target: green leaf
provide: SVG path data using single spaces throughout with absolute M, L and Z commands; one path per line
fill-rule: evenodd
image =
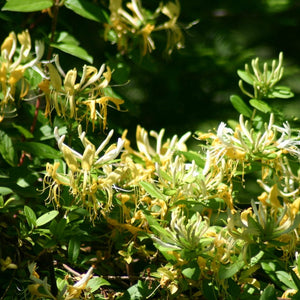
M 52 6 L 54 1 L 50 0 L 8 0 L 1 10 L 4 10 L 22 12 L 29 12 L 40 11 L 44 9 L 46 9 Z
M 58 43 L 53 43 L 49 46 L 51 46 L 60 50 L 66 53 L 79 58 L 88 62 L 92 64 L 93 62 L 93 57 L 88 54 L 86 50 L 77 45 L 72 44 Z
M 273 98 L 277 98 L 286 99 L 290 98 L 294 96 L 293 92 L 291 92 L 290 88 L 285 86 L 276 86 L 275 88 L 270 91 L 270 95 L 267 96 L 271 96 Z
M 12 123 L 12 126 L 18 130 L 20 134 L 21 133 L 26 139 L 30 139 L 34 137 L 32 133 L 25 128 L 21 126 L 14 123 Z
M 199 266 L 196 261 L 193 261 L 186 266 L 188 267 L 183 268 L 182 273 L 185 277 L 193 280 L 197 280 L 199 279 L 200 271 Z
M 264 101 L 255 99 L 252 99 L 248 102 L 250 102 L 251 106 L 264 113 L 267 113 L 272 111 L 271 107 Z
M 111 284 L 108 281 L 100 277 L 93 277 L 88 281 L 87 288 L 88 289 L 90 293 L 92 293 L 99 289 L 100 287 L 106 285 L 104 286 L 108 286 Z
M 36 215 L 34 211 L 28 206 L 24 206 L 24 214 L 28 223 L 31 228 L 34 228 L 36 225 Z
M 293 280 L 292 279 L 291 275 L 289 274 L 285 271 L 282 271 L 280 270 L 275 272 L 278 279 L 289 288 L 292 289 L 297 289 L 297 287 Z
M 37 227 L 42 226 L 47 223 L 54 219 L 59 213 L 58 211 L 54 210 L 51 211 L 46 213 L 39 217 L 36 221 L 36 225 Z
M 0 130 L 0 152 L 3 158 L 8 164 L 12 166 L 16 166 L 17 164 L 17 157 L 13 144 L 12 140 L 5 132 Z
M 264 251 L 261 250 L 257 253 L 259 254 L 257 254 L 250 259 L 250 266 L 253 266 L 257 264 L 264 255 Z
M 13 190 L 11 188 L 5 187 L 0 187 L 0 195 L 4 196 L 9 194 L 13 193 Z
M 62 238 L 64 233 L 65 228 L 67 223 L 67 220 L 64 218 L 62 218 L 58 223 L 56 227 L 55 234 L 57 238 L 58 239 Z
M 276 294 L 276 293 L 275 289 L 273 285 L 268 285 L 263 292 L 260 297 L 259 300 L 264 300 L 277 299 Z
M 154 287 L 151 287 L 149 290 L 149 284 L 148 286 L 147 282 L 142 282 L 141 280 L 137 280 L 139 281 L 134 285 L 128 288 L 123 295 L 117 298 L 119 300 L 139 300 L 148 299 L 147 295 L 148 296 L 151 294 Z
M 235 109 L 241 114 L 249 118 L 251 118 L 252 114 L 252 112 L 251 110 L 246 104 L 240 97 L 236 95 L 232 95 L 230 98 L 230 100 Z
M 24 151 L 32 154 L 41 158 L 55 159 L 61 157 L 61 153 L 55 149 L 48 145 L 42 143 L 36 142 L 25 142 L 18 144 L 18 146 L 19 150 L 24 150 Z
M 68 256 L 71 260 L 75 262 L 77 259 L 79 255 L 80 251 L 80 241 L 76 238 L 71 238 L 68 245 Z
M 240 78 L 246 82 L 251 85 L 253 85 L 253 80 L 252 76 L 245 71 L 241 70 L 238 70 L 237 72 Z
M 163 200 L 167 199 L 166 198 L 165 195 L 161 193 L 161 191 L 153 184 L 145 181 L 141 181 L 140 184 L 145 190 L 147 192 L 153 197 L 156 198 Z
M 181 154 L 187 159 L 191 162 L 194 160 L 197 166 L 204 168 L 205 164 L 205 159 L 203 159 L 199 153 L 192 151 L 184 152 L 186 151 L 176 151 L 176 153 Z
M 272 261 L 261 261 L 260 263 L 262 268 L 272 281 L 276 283 L 282 290 L 286 289 L 286 285 L 280 280 L 277 279 L 279 279 L 276 273 L 280 271 L 281 267 L 277 261 L 275 260 Z M 277 269 L 278 271 L 276 271 Z
M 230 278 L 234 275 L 243 267 L 245 263 L 243 259 L 241 258 L 239 258 L 235 263 L 227 265 L 221 265 L 220 269 L 219 270 L 219 279 L 222 280 L 229 278 Z
M 106 12 L 98 6 L 88 1 L 84 0 L 67 0 L 63 3 L 66 7 L 74 12 L 79 15 L 90 20 L 103 23 L 108 23 L 109 19 L 109 18 Z

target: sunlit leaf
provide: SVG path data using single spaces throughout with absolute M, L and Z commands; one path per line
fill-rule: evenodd
M 220 269 L 219 270 L 219 279 L 222 280 L 229 278 L 230 278 L 238 272 L 245 264 L 244 260 L 242 259 L 238 259 L 237 261 L 231 264 L 225 265 L 221 265 Z
M 24 214 L 25 216 L 29 226 L 33 228 L 34 227 L 36 226 L 36 215 L 34 211 L 28 206 L 24 206 Z
M 34 137 L 32 133 L 22 126 L 18 125 L 14 123 L 12 123 L 12 126 L 18 130 L 26 139 L 29 139 Z
M 24 142 L 20 144 L 19 143 L 18 147 L 20 150 L 24 150 L 26 152 L 39 157 L 41 158 L 45 158 L 54 159 L 61 157 L 61 153 L 55 149 L 48 145 L 42 143 L 36 142 Z
M 289 274 L 285 271 L 280 270 L 275 272 L 278 279 L 288 287 L 288 288 L 293 289 L 297 289 L 297 287 L 292 279 L 291 275 Z
M 9 194 L 13 193 L 13 190 L 11 188 L 5 187 L 0 187 L 0 195 L 4 196 Z
M 264 113 L 267 113 L 272 111 L 271 107 L 264 101 L 255 99 L 252 99 L 248 102 L 250 102 L 251 106 Z
M 235 109 L 241 114 L 249 118 L 251 118 L 252 114 L 252 111 L 247 105 L 240 97 L 236 95 L 232 95 L 230 98 L 230 100 Z
M 53 4 L 53 0 L 8 0 L 3 7 L 2 10 L 14 11 L 21 12 L 29 12 L 40 11 L 44 9 L 46 9 L 52 6 Z
M 293 91 L 292 93 L 289 87 L 281 86 L 275 86 L 270 92 L 270 96 L 276 98 L 286 99 L 290 98 L 294 96 Z
M 194 161 L 195 161 L 196 165 L 202 168 L 204 167 L 205 163 L 205 159 L 199 155 L 199 153 L 192 151 L 176 151 L 176 153 L 181 154 L 187 159 L 191 162 Z
M 276 298 L 276 293 L 275 289 L 273 285 L 268 285 L 263 292 L 260 297 L 259 300 L 265 300 L 276 299 L 277 297 Z
M 182 272 L 184 276 L 190 279 L 195 280 L 199 279 L 200 271 L 199 266 L 196 261 L 192 261 L 192 262 L 187 265 L 187 266 L 183 268 Z
M 253 80 L 251 76 L 246 72 L 242 70 L 238 70 L 237 72 L 240 78 L 246 82 L 251 85 L 253 84 Z
M 79 15 L 90 20 L 107 23 L 109 19 L 107 14 L 104 9 L 102 9 L 98 6 L 86 0 L 67 0 L 63 3 L 66 7 L 74 12 Z
M 145 190 L 147 192 L 153 197 L 156 198 L 163 200 L 166 198 L 164 194 L 163 195 L 154 184 L 145 181 L 141 181 L 140 184 Z
M 89 280 L 87 285 L 87 289 L 89 289 L 91 293 L 95 292 L 97 290 L 102 286 L 108 286 L 111 284 L 108 281 L 103 278 L 99 277 L 94 277 Z
M 54 219 L 59 213 L 58 211 L 54 210 L 49 212 L 48 212 L 40 216 L 36 221 L 36 225 L 37 227 L 42 226 L 47 223 Z
M 81 59 L 86 61 L 92 64 L 93 62 L 93 57 L 89 55 L 85 49 L 77 45 L 72 44 L 56 43 L 52 43 L 51 46 L 60 50 L 66 53 Z

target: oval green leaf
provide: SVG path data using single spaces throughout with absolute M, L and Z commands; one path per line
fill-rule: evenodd
M 32 228 L 36 226 L 36 216 L 34 211 L 28 206 L 24 206 L 24 214 L 28 223 Z
M 278 298 L 276 296 L 276 291 L 273 285 L 268 285 L 264 290 L 259 299 L 260 300 L 265 300 L 274 299 Z
M 78 239 L 74 238 L 71 238 L 68 245 L 68 256 L 72 261 L 76 261 L 79 255 L 80 251 L 80 241 Z
M 42 11 L 40 10 L 46 9 L 52 6 L 54 1 L 50 0 L 8 0 L 2 9 L 3 11 L 7 10 L 8 11 L 27 12 Z
M 72 44 L 66 44 L 62 43 L 56 44 L 52 43 L 51 46 L 64 52 L 71 55 L 86 61 L 92 64 L 93 62 L 93 57 L 88 54 L 86 50 L 76 45 Z
M 153 197 L 156 198 L 163 200 L 166 198 L 164 194 L 163 195 L 159 189 L 153 184 L 148 182 L 142 181 L 141 180 L 140 184 L 145 190 L 147 192 Z
M 98 6 L 88 1 L 84 0 L 66 0 L 64 4 L 67 8 L 71 10 L 77 14 L 87 19 L 103 23 L 108 23 L 109 18 L 105 11 Z
M 251 106 L 264 113 L 267 113 L 272 111 L 271 107 L 264 101 L 255 99 L 251 99 L 249 102 Z
M 19 149 L 19 150 L 23 150 L 28 153 L 30 153 L 41 158 L 57 159 L 57 158 L 61 157 L 61 153 L 55 149 L 48 145 L 42 143 L 36 142 L 25 142 L 17 145 Z
M 282 86 L 278 86 L 274 88 L 270 93 L 272 97 L 277 98 L 286 99 L 290 98 L 294 96 L 293 91 L 292 93 L 289 87 Z
M 39 217 L 36 221 L 36 225 L 37 227 L 42 226 L 47 223 L 54 219 L 59 213 L 58 211 L 54 210 L 49 212 L 48 212 Z
M 227 265 L 221 265 L 221 266 L 219 270 L 219 279 L 222 280 L 229 278 L 230 278 L 238 272 L 245 264 L 246 263 L 242 260 L 244 259 L 238 259 L 235 263 Z
M 4 131 L 0 131 L 0 153 L 5 161 L 10 165 L 12 166 L 16 166 L 17 164 L 17 157 L 12 140 Z
M 230 98 L 230 100 L 235 109 L 241 114 L 249 118 L 251 118 L 252 114 L 252 111 L 247 105 L 240 97 L 236 95 L 232 95 Z
M 111 284 L 108 281 L 103 278 L 94 276 L 94 277 L 89 280 L 87 286 L 87 287 L 90 291 L 90 293 L 92 293 L 99 289 L 100 287 L 106 285 L 104 286 L 108 286 Z
M 251 85 L 253 85 L 253 80 L 251 76 L 251 74 L 250 76 L 247 72 L 240 70 L 237 71 L 237 72 L 240 78 L 244 81 Z

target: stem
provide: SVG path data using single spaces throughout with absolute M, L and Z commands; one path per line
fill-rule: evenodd
M 11 275 L 11 278 L 3 294 L 0 299 L 0 300 L 4 300 L 6 296 L 6 295 L 8 292 L 10 288 L 15 277 L 16 269 L 14 270 L 13 271 Z
M 252 122 L 255 116 L 256 112 L 256 108 L 254 108 L 253 111 L 250 121 Z
M 31 127 L 30 128 L 30 132 L 33 134 L 34 131 L 36 126 L 37 121 L 38 113 L 40 106 L 40 97 L 38 97 L 36 103 L 35 109 L 34 116 Z M 26 154 L 23 150 L 19 161 L 19 162 L 18 166 L 22 166 L 22 165 L 24 162 Z M 23 143 L 25 141 L 25 137 L 23 135 L 22 140 Z
M 53 15 L 51 27 L 51 33 L 49 46 L 47 55 L 46 59 L 49 60 L 50 60 L 52 55 L 53 49 L 53 48 L 51 45 L 54 41 L 57 24 L 58 15 L 59 9 L 59 0 L 56 0 L 53 6 Z

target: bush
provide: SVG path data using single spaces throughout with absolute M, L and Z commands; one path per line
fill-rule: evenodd
M 109 115 L 125 110 L 127 103 L 115 92 L 113 77 L 120 76 L 116 82 L 126 82 L 131 68 L 123 61 L 130 59 L 146 68 L 154 50 L 165 40 L 165 55 L 170 55 L 184 44 L 183 34 L 178 22 L 180 11 L 179 1 L 163 2 L 156 7 L 152 4 L 145 8 L 140 1 L 112 1 L 106 6 L 102 2 L 82 0 L 51 1 L 9 0 L 1 9 L 9 12 L 5 17 L 25 18 L 36 37 L 32 43 L 32 34 L 26 29 L 17 33 L 11 31 L 1 45 L 0 152 L 1 156 L 0 199 L 0 229 L 1 299 L 286 299 L 299 297 L 299 227 L 300 137 L 295 118 L 284 116 L 276 104 L 294 96 L 289 86 L 279 84 L 284 72 L 282 51 L 276 61 L 261 63 L 257 57 L 238 72 L 241 95 L 232 95 L 229 100 L 239 115 L 238 120 L 232 119 L 220 123 L 216 129 L 192 132 L 166 137 L 164 129 L 149 131 L 137 124 L 135 134 L 136 147 L 132 145 L 133 134 L 114 119 L 111 131 Z M 100 68 L 93 66 L 93 58 L 72 34 L 76 29 L 59 17 L 78 14 L 85 21 L 81 27 L 103 24 L 102 38 L 116 46 L 116 55 L 108 59 L 113 65 L 102 64 Z M 89 65 L 78 66 L 78 59 L 70 67 L 71 57 L 85 60 Z M 42 26 L 36 30 L 39 18 L 43 19 Z M 192 138 L 197 147 L 188 146 Z M 100 38 L 94 43 L 105 43 Z

